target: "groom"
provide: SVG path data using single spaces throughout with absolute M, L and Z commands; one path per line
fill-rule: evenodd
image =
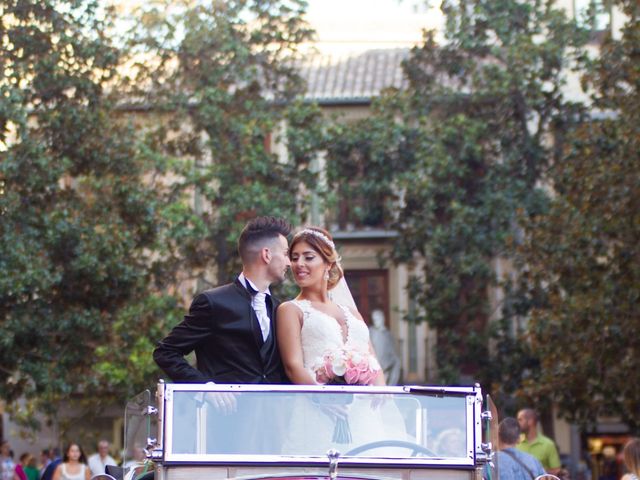
M 187 383 L 203 383 L 207 382 L 256 384 L 261 383 L 289 383 L 280 360 L 275 337 L 275 312 L 279 302 L 270 296 L 269 284 L 283 281 L 290 266 L 287 237 L 292 228 L 285 220 L 274 217 L 257 217 L 247 223 L 239 238 L 238 248 L 244 269 L 234 282 L 202 292 L 193 300 L 187 315 L 157 346 L 152 355 L 158 365 L 174 382 Z M 184 357 L 195 350 L 197 366 L 193 368 Z
M 283 281 L 290 266 L 287 237 L 292 227 L 283 219 L 272 217 L 258 217 L 247 223 L 239 238 L 238 247 L 243 266 L 242 271 L 234 282 L 202 292 L 193 300 L 187 315 L 157 346 L 153 353 L 155 363 L 176 383 L 203 383 L 207 382 L 251 384 L 266 383 L 290 383 L 284 372 L 276 342 L 275 315 L 279 302 L 271 297 L 269 287 L 271 283 Z M 283 417 L 277 412 L 262 412 L 264 407 L 250 401 L 251 397 L 244 398 L 231 393 L 210 393 L 181 413 L 186 416 L 176 423 L 176 429 L 185 429 L 174 433 L 174 438 L 181 438 L 176 444 L 185 451 L 177 453 L 191 453 L 195 447 L 193 431 L 196 410 L 212 405 L 213 410 L 207 408 L 207 452 L 212 453 L 273 453 L 273 440 L 282 428 Z M 195 350 L 196 367 L 191 366 L 184 357 Z M 263 427 L 256 431 L 256 424 Z

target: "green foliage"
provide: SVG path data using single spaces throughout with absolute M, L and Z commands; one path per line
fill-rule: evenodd
M 150 149 L 161 154 L 187 157 L 193 161 L 174 166 L 175 191 L 195 193 L 196 211 L 173 212 L 184 217 L 176 223 L 183 226 L 174 241 L 175 249 L 185 261 L 183 267 L 204 284 L 217 284 L 228 281 L 239 269 L 235 241 L 243 225 L 253 216 L 266 214 L 282 216 L 297 224 L 306 209 L 307 200 L 301 192 L 301 187 L 314 185 L 316 176 L 310 172 L 311 153 L 320 136 L 312 134 L 319 126 L 318 110 L 294 100 L 303 90 L 303 85 L 293 67 L 299 43 L 309 38 L 311 32 L 301 18 L 307 3 L 303 1 L 259 1 L 238 0 L 203 2 L 156 2 L 139 8 L 139 22 L 131 31 L 132 52 L 148 60 L 137 65 L 137 76 L 132 79 L 132 97 L 139 96 L 152 111 L 164 113 L 164 123 L 154 132 L 150 132 Z M 275 147 L 286 139 L 290 140 L 288 158 L 279 156 Z M 284 120 L 290 120 L 288 131 L 283 128 Z
M 153 160 L 142 155 L 130 126 L 120 121 L 104 89 L 115 78 L 120 52 L 105 39 L 109 25 L 100 19 L 97 2 L 3 1 L 1 5 L 2 68 L 5 75 L 0 80 L 0 178 L 5 184 L 0 200 L 0 316 L 3 334 L 0 338 L 0 396 L 10 404 L 21 397 L 29 402 L 25 408 L 56 415 L 60 401 L 72 401 L 80 391 L 89 399 L 113 399 L 123 392 L 95 378 L 93 370 L 100 344 L 110 348 L 119 333 L 113 330 L 114 322 L 149 293 L 149 286 L 164 280 L 154 273 L 161 264 L 149 252 L 157 251 L 163 204 L 158 185 L 142 178 L 156 170 Z M 155 309 L 159 318 L 165 315 L 163 309 Z
M 377 99 L 373 107 L 374 115 L 350 124 L 344 124 L 339 121 L 329 125 L 325 143 L 327 166 L 327 181 L 337 199 L 344 199 L 337 207 L 337 218 L 333 219 L 343 230 L 351 223 L 357 226 L 374 227 L 391 223 L 390 209 L 398 199 L 393 179 L 411 164 L 413 152 L 412 148 L 403 137 L 405 129 L 393 119 L 399 101 L 393 96 Z
M 599 416 L 618 415 L 636 432 L 640 429 L 640 395 L 630 380 L 640 368 L 639 358 L 640 342 L 637 333 L 640 323 L 637 305 L 640 299 L 640 172 L 640 51 L 640 12 L 637 2 L 619 2 L 628 18 L 620 40 L 607 38 L 603 44 L 600 57 L 592 62 L 584 78 L 585 85 L 592 88 L 595 116 L 581 125 L 569 138 L 561 160 L 553 165 L 550 174 L 555 194 L 548 208 L 524 222 L 528 234 L 520 252 L 520 261 L 528 266 L 522 283 L 532 304 L 529 338 L 534 351 L 541 359 L 541 377 L 525 384 L 525 392 L 537 398 L 547 397 L 557 402 L 561 413 L 569 419 L 582 424 L 594 424 Z
M 444 2 L 442 8 L 446 17 L 445 42 L 437 43 L 435 31 L 425 33 L 423 46 L 414 48 L 404 66 L 410 86 L 405 92 L 391 92 L 378 104 L 374 118 L 355 124 L 347 137 L 331 139 L 336 151 L 330 158 L 337 178 L 354 179 L 348 194 L 359 194 L 368 199 L 384 198 L 386 226 L 399 231 L 392 258 L 416 267 L 408 291 L 419 308 L 406 319 L 416 322 L 426 321 L 437 330 L 437 377 L 432 373 L 431 381 L 459 382 L 474 379 L 499 391 L 500 379 L 513 373 L 510 355 L 517 355 L 523 371 L 535 367 L 535 361 L 526 349 L 520 349 L 506 322 L 490 325 L 489 287 L 498 285 L 492 261 L 510 256 L 519 234 L 516 224 L 517 215 L 537 212 L 545 202 L 545 193 L 537 188 L 548 166 L 562 148 L 563 137 L 580 109 L 562 97 L 566 73 L 582 55 L 581 46 L 587 37 L 551 2 L 524 2 L 515 0 Z M 489 350 L 491 337 L 498 348 Z M 360 163 L 368 168 L 358 170 Z
M 118 30 L 103 19 L 114 18 L 114 12 L 101 8 L 98 1 L 6 1 L 1 2 L 2 68 L 5 75 L 0 81 L 0 178 L 3 188 L 0 198 L 0 270 L 9 274 L 0 276 L 0 393 L 18 421 L 35 429 L 30 412 L 41 411 L 55 417 L 60 400 L 73 403 L 79 418 L 152 385 L 159 373 L 150 356 L 155 343 L 179 320 L 185 308 L 176 301 L 184 279 L 209 280 L 212 269 L 221 282 L 238 269 L 235 241 L 245 221 L 257 214 L 280 215 L 298 223 L 317 178 L 309 168 L 317 144 L 321 141 L 319 108 L 297 100 L 304 87 L 293 68 L 297 46 L 312 34 L 301 19 L 305 1 L 269 1 L 153 2 L 140 7 L 127 40 L 116 38 L 126 54 L 107 39 Z M 276 146 L 286 140 L 289 150 L 278 157 Z M 24 397 L 24 406 L 11 402 Z
M 180 320 L 184 312 L 183 306 L 177 303 L 176 298 L 165 296 L 151 295 L 142 299 L 137 303 L 132 302 L 120 311 L 112 324 L 113 342 L 96 346 L 96 363 L 94 369 L 97 381 L 108 386 L 110 390 L 124 393 L 121 398 L 131 398 L 141 390 L 141 386 L 151 387 L 154 380 L 158 378 L 158 370 L 151 358 L 157 339 L 162 338 L 172 326 Z

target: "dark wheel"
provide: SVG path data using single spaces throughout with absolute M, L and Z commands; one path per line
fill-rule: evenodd
M 431 457 L 437 457 L 439 456 L 429 449 L 421 445 L 411 442 L 399 440 L 382 440 L 363 444 L 354 448 L 344 454 L 346 456 L 356 455 L 366 451 L 382 447 L 397 447 L 406 448 L 412 451 L 412 457 L 417 456 L 418 452 Z

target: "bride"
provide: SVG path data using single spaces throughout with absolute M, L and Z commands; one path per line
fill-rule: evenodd
M 281 304 L 277 312 L 277 340 L 283 364 L 287 375 L 294 384 L 322 384 L 385 385 L 384 376 L 371 345 L 368 328 L 354 304 L 343 277 L 338 255 L 331 237 L 326 230 L 316 227 L 308 227 L 297 232 L 292 239 L 289 254 L 293 276 L 301 291 L 295 299 Z M 321 456 L 329 448 L 338 448 L 344 451 L 380 438 L 405 438 L 405 432 L 398 432 L 398 426 L 403 425 L 402 419 L 391 401 L 379 405 L 365 394 L 354 394 L 352 403 L 342 406 L 315 404 L 306 397 L 296 399 L 283 448 L 285 454 L 317 452 Z M 341 291 L 341 295 L 331 295 L 337 290 Z M 318 399 L 326 398 L 319 394 Z
M 338 383 L 384 385 L 384 377 L 370 342 L 368 328 L 355 306 L 349 306 L 344 298 L 340 304 L 332 300 L 330 293 L 344 277 L 335 246 L 328 232 L 318 227 L 310 227 L 297 232 L 291 243 L 289 253 L 294 280 L 300 288 L 300 292 L 294 300 L 282 304 L 277 311 L 277 335 L 278 345 L 287 376 L 295 384 L 315 384 Z M 352 368 L 356 363 L 363 368 Z

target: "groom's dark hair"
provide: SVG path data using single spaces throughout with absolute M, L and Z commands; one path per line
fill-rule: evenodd
M 270 216 L 257 217 L 248 222 L 241 233 L 238 242 L 238 249 L 240 256 L 243 261 L 248 260 L 250 256 L 257 248 L 261 248 L 265 242 L 271 241 L 276 239 L 281 235 L 286 237 L 290 234 L 292 227 L 287 221 L 281 218 Z

